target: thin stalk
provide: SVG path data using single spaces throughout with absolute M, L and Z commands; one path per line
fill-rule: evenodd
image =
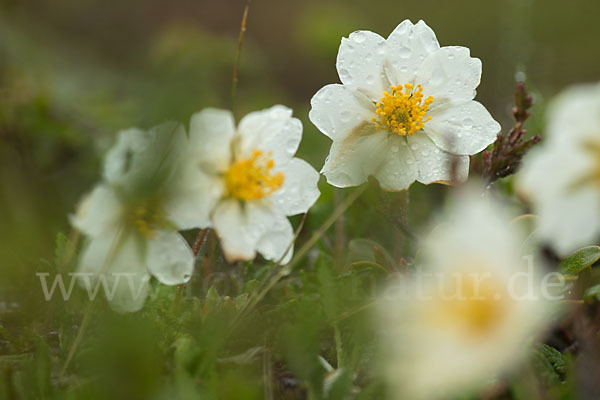
M 339 328 L 339 324 L 335 323 L 333 327 L 334 329 L 334 335 L 336 348 L 337 368 L 338 369 L 340 369 L 344 367 L 343 351 L 343 346 L 340 329 Z
M 79 328 L 75 339 L 70 349 L 66 360 L 64 365 L 60 372 L 59 377 L 59 381 L 64 376 L 83 338 L 89 324 L 90 319 L 94 305 L 94 302 L 90 302 L 86 311 L 83 319 Z
M 363 305 L 357 308 L 350 310 L 347 311 L 336 317 L 331 321 L 334 326 L 335 326 L 340 322 L 344 320 L 353 316 L 358 313 L 368 309 L 376 305 L 377 304 L 376 300 L 371 302 Z
M 65 270 L 71 263 L 80 239 L 80 234 L 78 230 L 72 229 L 68 237 L 68 248 L 63 257 L 60 261 L 59 270 L 61 273 L 66 272 Z
M 269 349 L 266 349 L 263 354 L 263 375 L 264 397 L 265 400 L 274 400 L 273 393 L 273 384 L 272 367 L 271 354 Z
M 79 231 L 75 229 L 71 229 L 68 238 L 68 247 L 66 251 L 58 262 L 57 269 L 59 276 L 68 272 L 68 268 L 73 260 L 75 253 L 79 243 L 80 237 Z M 44 321 L 45 326 L 50 326 L 53 320 L 55 320 L 56 304 L 55 302 L 50 302 L 47 311 L 46 310 L 45 323 Z
M 282 267 L 273 275 L 264 288 L 248 301 L 247 306 L 243 308 L 238 316 L 253 309 L 256 305 L 270 290 L 278 281 L 288 273 L 321 238 L 335 222 L 354 202 L 366 189 L 368 185 L 363 185 L 347 197 L 340 204 L 329 217 L 304 245 L 298 250 L 288 265 Z M 236 318 L 235 322 L 240 318 Z
M 405 255 L 405 251 L 407 246 L 407 237 L 410 238 L 411 236 L 408 226 L 409 191 L 408 189 L 399 193 L 396 206 L 400 209 L 400 214 L 396 221 L 397 230 L 396 231 L 396 241 L 394 251 L 394 258 L 396 262 L 399 262 L 401 258 Z
M 94 306 L 94 301 L 91 301 L 88 306 L 74 341 L 70 348 L 64 365 L 59 374 L 59 379 L 62 379 L 68 368 L 82 340 L 87 329 Z M 123 235 L 123 231 L 121 228 L 114 237 L 110 247 L 108 256 L 105 260 L 99 275 L 105 274 L 117 251 L 120 244 L 120 241 Z
M 202 247 L 202 246 L 205 242 L 209 229 L 210 228 L 200 229 L 192 247 L 194 257 L 197 257 Z
M 345 226 L 345 219 L 343 215 L 335 221 L 335 260 L 336 270 L 340 273 L 344 272 L 345 264 L 346 243 Z M 334 192 L 334 199 L 336 208 L 342 201 L 344 197 L 344 192 L 337 188 Z
M 246 29 L 247 18 L 248 16 L 251 0 L 246 0 L 239 33 L 238 44 L 236 58 L 234 64 L 233 74 L 232 78 L 231 101 L 231 110 L 235 115 L 235 110 L 237 91 L 238 77 L 242 46 Z

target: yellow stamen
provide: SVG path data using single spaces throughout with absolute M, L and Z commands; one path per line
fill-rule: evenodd
M 269 155 L 265 155 L 262 150 L 254 150 L 250 158 L 239 160 L 230 167 L 225 176 L 226 186 L 230 195 L 241 200 L 249 201 L 263 198 L 272 194 L 282 186 L 284 179 L 284 174 L 280 172 L 273 173 L 274 163 L 273 159 Z
M 590 170 L 585 173 L 573 182 L 570 186 L 569 190 L 575 190 L 583 186 L 591 184 L 595 185 L 600 186 L 600 142 L 587 141 L 583 143 L 583 149 L 587 154 L 587 156 L 593 160 Z
M 390 86 L 390 92 L 386 91 L 377 106 L 376 112 L 377 116 L 372 117 L 377 129 L 387 129 L 390 133 L 394 133 L 401 136 L 412 135 L 417 131 L 423 128 L 425 123 L 431 119 L 431 116 L 425 117 L 430 105 L 433 103 L 433 97 L 430 96 L 423 100 L 422 86 L 419 84 L 413 92 L 414 86 L 408 83 L 404 85 Z
M 159 202 L 155 200 L 144 200 L 136 205 L 131 212 L 131 218 L 134 228 L 141 234 L 147 238 L 153 238 L 160 227 L 166 225 L 165 216 L 159 206 Z

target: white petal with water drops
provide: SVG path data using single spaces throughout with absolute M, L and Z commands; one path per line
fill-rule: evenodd
M 194 255 L 192 250 L 182 236 L 178 232 L 162 231 L 158 231 L 153 237 L 148 240 L 147 259 L 148 270 L 163 284 L 172 285 L 182 284 L 188 281 L 192 274 L 194 266 Z
M 340 140 L 345 138 L 349 132 L 362 123 L 366 121 L 370 122 L 375 110 L 375 104 L 363 94 L 348 88 L 347 86 L 338 84 L 331 84 L 323 87 L 311 98 L 311 109 L 309 113 L 309 118 L 315 126 L 333 140 Z
M 356 90 L 360 90 L 369 96 L 373 100 L 377 100 L 381 97 L 380 93 L 388 87 L 387 79 L 383 75 L 383 69 L 386 51 L 385 50 L 386 43 L 385 39 L 375 33 L 368 31 L 357 31 L 350 34 L 349 38 L 343 38 L 339 50 L 336 62 L 338 74 L 343 84 Z
M 395 85 L 413 82 L 418 68 L 422 61 L 430 54 L 438 50 L 440 47 L 434 32 L 421 20 L 416 24 L 412 24 L 411 20 L 405 20 L 394 29 L 387 39 L 387 67 L 391 70 L 387 72 L 391 80 L 391 85 Z
M 494 141 L 501 128 L 483 105 L 476 101 L 469 101 L 462 103 L 451 103 L 430 112 L 432 119 L 426 123 L 424 131 L 435 144 L 443 150 L 460 155 L 471 155 L 481 151 Z
M 296 152 L 302 137 L 302 125 L 300 120 L 292 117 L 292 110 L 281 105 L 277 105 L 265 110 L 250 113 L 241 119 L 238 129 L 239 141 L 236 153 L 236 157 L 241 158 L 249 158 L 253 151 L 259 149 L 267 152 L 274 161 L 277 167 L 281 167 L 291 159 Z
M 300 159 L 294 158 L 280 171 L 285 175 L 283 186 L 274 193 L 269 199 L 275 209 L 279 210 L 284 215 L 290 216 L 306 212 L 315 202 L 318 198 L 320 194 L 317 186 L 319 179 L 319 174 L 312 166 L 305 161 Z

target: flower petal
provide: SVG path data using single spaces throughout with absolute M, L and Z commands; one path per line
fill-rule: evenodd
M 254 150 L 258 149 L 272 153 L 272 157 L 277 167 L 281 167 L 291 159 L 295 154 L 302 137 L 302 124 L 300 120 L 292 117 L 292 110 L 282 105 L 277 105 L 267 109 L 247 114 L 240 122 L 238 129 L 240 140 L 238 149 L 236 153 L 236 157 L 241 158 L 246 158 L 250 156 Z
M 539 222 L 540 235 L 544 240 L 549 240 L 560 255 L 565 256 L 583 246 L 595 244 L 600 231 L 597 223 L 600 219 L 600 195 L 594 186 L 582 186 L 560 195 L 540 201 L 537 208 L 540 215 Z
M 321 194 L 317 186 L 320 175 L 310 164 L 303 160 L 294 157 L 290 162 L 285 165 L 280 171 L 285 175 L 283 186 L 272 195 L 269 199 L 282 215 L 294 215 L 306 212 L 315 202 Z
M 311 109 L 309 113 L 309 120 L 323 133 L 334 140 L 342 139 L 348 135 L 350 131 L 365 121 L 370 121 L 375 114 L 376 105 L 371 100 L 361 93 L 353 90 L 344 85 L 336 84 L 331 84 L 323 87 L 311 98 Z
M 479 59 L 470 57 L 470 51 L 467 47 L 449 46 L 440 49 L 430 54 L 419 67 L 416 76 L 416 83 L 422 85 L 423 89 L 423 95 L 426 97 L 432 95 L 434 101 L 431 106 L 431 110 L 452 101 L 465 100 L 471 100 L 475 97 L 476 89 L 480 82 L 482 69 L 482 65 Z
M 592 84 L 587 83 L 573 85 L 561 93 L 550 103 L 546 112 L 548 116 L 547 129 L 546 136 L 543 141 L 574 142 L 594 142 L 598 140 L 598 128 L 594 129 L 589 127 L 600 127 L 600 82 Z
M 139 189 L 145 189 L 150 185 L 158 185 L 167 180 L 177 167 L 185 148 L 186 142 L 185 130 L 181 124 L 173 122 L 168 122 L 144 131 L 134 128 L 119 132 L 117 143 L 110 149 L 105 158 L 104 167 L 104 176 L 108 183 L 118 185 L 131 193 Z
M 201 167 L 208 172 L 222 172 L 227 169 L 231 161 L 231 141 L 235 133 L 235 125 L 233 116 L 230 111 L 210 108 L 207 108 L 193 115 L 190 122 L 189 145 L 191 152 L 190 157 Z
M 280 217 L 275 225 L 270 229 L 264 233 L 257 243 L 257 250 L 265 259 L 274 261 L 276 262 L 281 260 L 282 265 L 287 264 L 290 260 L 293 254 L 293 248 L 294 234 L 292 226 L 288 219 L 284 217 Z
M 563 143 L 551 140 L 540 147 L 534 148 L 525 158 L 523 167 L 516 176 L 515 184 L 518 192 L 532 201 L 535 211 L 539 216 L 539 230 L 541 238 L 550 242 L 560 255 L 566 256 L 578 248 L 587 245 L 591 245 L 600 233 L 597 223 L 600 218 L 600 195 L 592 181 L 585 181 L 595 166 L 595 160 L 588 159 L 582 149 L 570 143 Z
M 160 231 L 148 241 L 147 256 L 147 260 L 148 270 L 162 283 L 168 285 L 175 285 L 187 282 L 193 273 L 194 265 L 194 254 L 188 244 L 179 233 L 171 231 Z
M 200 168 L 194 163 L 188 163 L 178 178 L 177 184 L 172 186 L 165 201 L 164 209 L 167 220 L 174 224 L 178 229 L 184 230 L 196 228 L 205 228 L 210 226 L 210 214 L 225 191 L 223 180 L 219 177 L 205 172 L 205 170 Z
M 470 101 L 461 103 L 452 103 L 440 108 L 436 108 L 428 114 L 433 118 L 425 124 L 424 131 L 439 148 L 450 153 L 461 155 L 469 155 L 478 153 L 496 140 L 496 136 L 500 131 L 501 127 L 492 117 L 485 107 L 477 101 Z
M 407 138 L 408 144 L 416 160 L 418 173 L 417 180 L 423 184 L 438 183 L 452 183 L 453 178 L 458 182 L 463 182 L 467 179 L 469 170 L 469 156 L 458 156 L 445 152 L 437 147 L 424 133 L 418 133 Z M 453 167 L 455 176 L 452 176 L 453 172 Z
M 146 269 L 140 244 L 132 234 L 122 239 L 118 230 L 94 238 L 87 244 L 82 253 L 78 269 L 80 283 L 87 291 L 91 299 L 101 293 L 105 295 L 112 308 L 119 312 L 133 312 L 142 308 L 148 293 L 150 276 Z
M 396 85 L 400 84 L 413 83 L 418 68 L 424 59 L 430 54 L 438 50 L 440 46 L 433 30 L 426 25 L 424 21 L 420 21 L 414 26 L 410 20 L 405 20 L 397 26 L 387 39 L 387 57 L 389 65 L 386 70 L 391 84 Z
M 384 65 L 386 50 L 386 40 L 377 34 L 369 31 L 357 31 L 350 34 L 349 38 L 343 38 L 338 52 L 336 64 L 338 74 L 342 83 L 352 89 L 361 91 L 368 95 L 371 99 L 378 101 L 381 97 L 384 90 L 390 85 L 384 73 Z
M 364 123 L 355 128 L 346 138 L 340 141 L 334 141 L 331 147 L 330 152 L 321 171 L 326 177 L 329 184 L 338 187 L 346 187 L 359 185 L 367 180 L 368 176 L 374 173 L 381 163 L 382 157 L 388 145 L 388 138 L 390 135 L 384 131 L 376 131 L 373 123 Z
M 77 209 L 76 214 L 70 216 L 70 221 L 73 226 L 81 232 L 90 236 L 97 236 L 113 229 L 118 225 L 122 210 L 122 205 L 113 189 L 109 185 L 101 184 L 94 188 L 92 192 L 86 195 L 82 200 Z
M 409 148 L 406 139 L 395 134 L 386 134 L 387 138 L 385 147 L 377 157 L 383 160 L 374 174 L 380 185 L 383 190 L 392 191 L 399 191 L 407 189 L 417 178 L 417 173 L 416 162 L 413 154 Z
M 123 181 L 128 174 L 135 174 L 141 165 L 137 161 L 138 156 L 146 152 L 151 139 L 149 133 L 137 128 L 133 128 L 118 132 L 117 142 L 108 152 L 105 157 L 104 164 L 104 177 L 110 183 L 119 183 Z
M 252 260 L 255 256 L 257 244 L 264 233 L 277 224 L 278 216 L 263 204 L 259 202 L 247 202 L 243 203 L 234 199 L 228 199 L 221 202 L 216 208 L 213 215 L 213 225 L 220 239 L 221 243 L 226 259 L 230 262 L 241 260 Z

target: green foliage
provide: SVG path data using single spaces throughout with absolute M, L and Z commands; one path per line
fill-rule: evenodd
M 533 356 L 534 360 L 533 363 L 541 377 L 547 384 L 554 385 L 564 382 L 566 373 L 566 365 L 565 356 L 552 347 L 545 344 L 540 344 L 534 349 Z
M 600 259 L 600 246 L 589 246 L 578 250 L 569 256 L 560 263 L 559 270 L 566 275 L 574 275 L 578 274 L 593 264 Z

